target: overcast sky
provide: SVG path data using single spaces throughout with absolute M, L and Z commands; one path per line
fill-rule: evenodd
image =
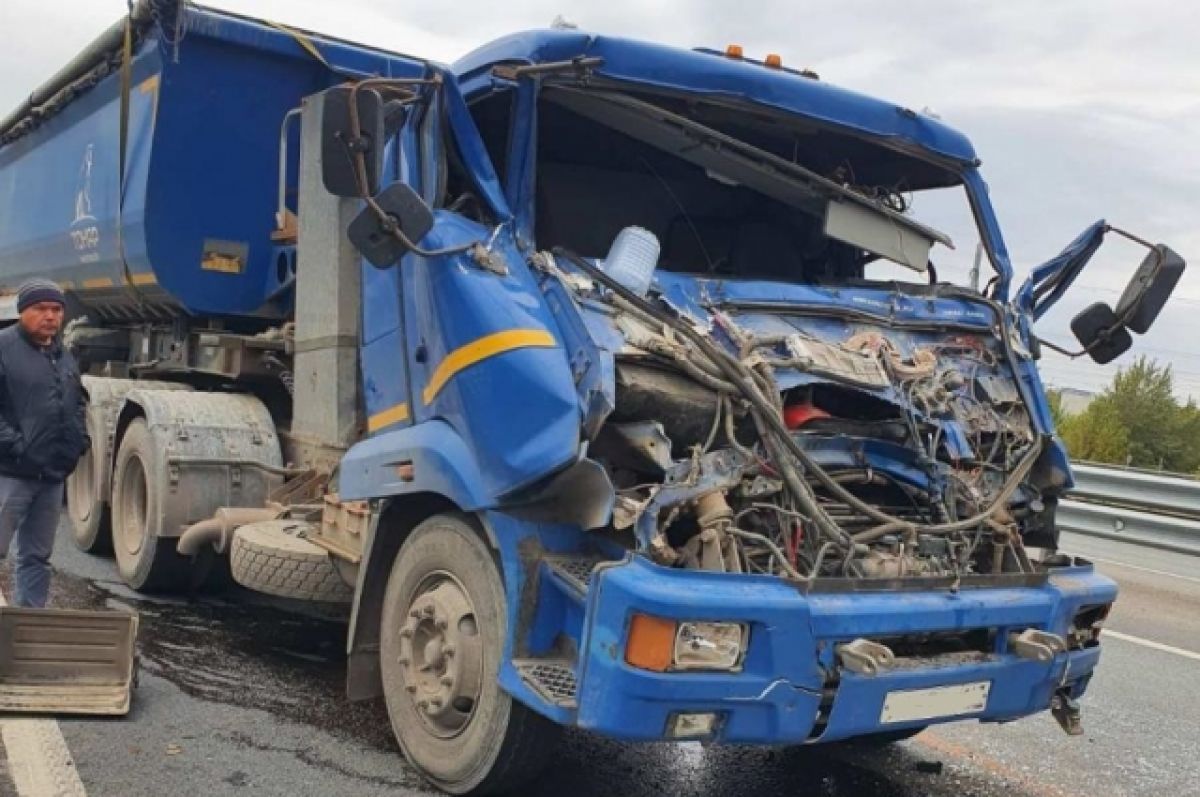
M 1098 217 L 1172 246 L 1190 261 L 1200 260 L 1200 7 L 1190 2 L 1088 0 L 1076 2 L 875 0 L 838 2 L 626 0 L 586 3 L 575 0 L 536 0 L 520 3 L 368 0 L 215 0 L 211 5 L 447 62 L 491 39 L 515 30 L 546 26 L 559 14 L 588 31 L 656 40 L 685 47 L 742 44 L 749 56 L 779 53 L 789 65 L 815 68 L 824 80 L 917 109 L 928 108 L 971 137 L 984 162 L 984 171 L 1019 275 L 1056 252 Z M 0 114 L 8 111 L 125 10 L 125 0 L 0 0 Z M 1173 363 L 1181 391 L 1200 397 L 1200 262 L 1195 263 L 1151 333 L 1136 339 L 1133 349 Z M 1038 327 L 1043 336 L 1070 344 L 1067 322 L 1076 311 L 1095 301 L 1114 301 L 1143 252 L 1111 238 L 1072 292 Z M 1096 390 L 1108 381 L 1114 368 L 1049 356 L 1043 366 L 1050 383 Z M 973 245 L 960 236 L 958 252 L 941 255 L 943 273 L 963 273 Z

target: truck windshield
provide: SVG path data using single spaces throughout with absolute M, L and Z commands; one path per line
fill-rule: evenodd
M 653 231 L 662 246 L 660 266 L 666 270 L 725 277 L 823 284 L 956 280 L 965 284 L 977 234 L 966 197 L 955 172 L 878 144 L 796 119 L 692 98 L 546 86 L 539 107 L 536 228 L 539 248 L 562 245 L 589 257 L 603 258 L 618 231 L 633 224 Z

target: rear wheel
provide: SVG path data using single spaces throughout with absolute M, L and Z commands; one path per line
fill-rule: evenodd
M 439 787 L 454 794 L 493 794 L 517 788 L 539 773 L 559 732 L 553 724 L 516 702 L 499 687 L 497 678 L 506 636 L 506 599 L 500 570 L 490 549 L 473 523 L 459 515 L 437 515 L 420 524 L 403 544 L 389 576 L 382 616 L 380 660 L 385 697 L 393 730 L 408 760 Z
M 211 562 L 208 558 L 193 559 L 179 555 L 175 549 L 176 539 L 161 537 L 161 502 L 167 498 L 161 494 L 156 476 L 163 466 L 145 419 L 138 418 L 130 422 L 122 439 L 113 472 L 112 517 L 112 537 L 118 572 L 126 583 L 134 589 L 144 591 L 185 591 L 195 589 L 204 582 Z
M 105 553 L 111 550 L 110 521 L 110 512 L 103 490 L 104 463 L 108 454 L 104 431 L 96 412 L 89 410 L 86 417 L 86 426 L 92 445 L 80 460 L 66 482 L 67 504 L 74 542 L 80 550 L 91 553 Z

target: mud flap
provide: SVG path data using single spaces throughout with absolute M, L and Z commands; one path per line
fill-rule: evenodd
M 135 669 L 135 643 L 138 625 L 138 615 L 122 612 L 2 607 L 0 611 L 0 713 L 27 713 L 125 715 L 129 712 Z

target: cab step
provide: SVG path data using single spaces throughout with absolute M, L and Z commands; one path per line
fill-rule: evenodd
M 562 708 L 573 709 L 577 708 L 576 694 L 577 686 L 574 663 L 565 659 L 539 658 L 514 660 L 514 665 L 524 681 L 546 701 Z
M 543 560 L 551 572 L 582 596 L 586 594 L 591 574 L 597 566 L 609 560 L 594 555 L 548 555 Z

